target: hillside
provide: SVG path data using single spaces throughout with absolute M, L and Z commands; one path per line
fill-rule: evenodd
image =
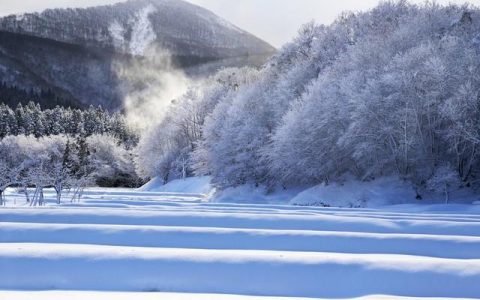
M 81 9 L 53 9 L 38 13 L 8 16 L 0 19 L 0 81 L 7 85 L 36 90 L 52 90 L 58 97 L 74 99 L 82 105 L 100 104 L 110 108 L 120 107 L 122 96 L 126 92 L 122 87 L 126 81 L 118 71 L 133 66 L 147 66 L 153 70 L 167 70 L 171 68 L 188 68 L 188 72 L 198 74 L 197 66 L 218 61 L 232 60 L 234 65 L 247 63 L 249 57 L 260 57 L 259 62 L 263 62 L 262 57 L 267 56 L 274 51 L 273 47 L 248 33 L 230 24 L 207 10 L 180 0 L 132 0 L 118 4 Z

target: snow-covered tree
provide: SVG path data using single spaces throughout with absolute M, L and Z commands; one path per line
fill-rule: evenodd
M 223 84 L 210 80 L 173 105 L 166 121 L 141 143 L 140 152 L 150 176 L 166 174 L 185 163 L 198 175 L 212 175 L 218 186 L 225 187 L 250 182 L 265 185 L 326 182 L 352 175 L 363 181 L 382 176 L 395 175 L 410 181 L 418 188 L 425 187 L 426 183 L 438 170 L 439 165 L 451 165 L 461 180 L 461 185 L 477 185 L 475 178 L 480 175 L 478 148 L 480 132 L 479 78 L 480 12 L 476 7 L 450 5 L 445 7 L 432 3 L 412 5 L 405 1 L 384 2 L 369 12 L 341 15 L 331 26 L 318 26 L 311 22 L 303 26 L 294 40 L 286 45 L 254 76 L 231 89 L 215 89 Z M 201 105 L 208 106 L 203 121 L 193 126 L 187 112 L 202 110 Z M 194 129 L 195 134 L 185 134 L 185 128 Z
M 169 108 L 165 118 L 142 137 L 138 147 L 137 169 L 144 177 L 152 177 L 159 176 L 166 181 L 192 175 L 194 170 L 206 169 L 203 159 L 197 160 L 192 157 L 193 152 L 202 147 L 200 143 L 202 138 L 205 119 L 220 102 L 238 92 L 242 86 L 253 80 L 256 71 L 248 68 L 240 69 L 226 69 L 207 79 L 198 86 L 194 86 L 183 96 L 172 103 Z
M 54 187 L 57 197 L 57 204 L 61 204 L 62 193 L 65 188 L 71 185 L 72 177 L 71 162 L 72 158 L 71 145 L 68 137 L 58 135 L 43 138 L 39 141 L 44 142 L 49 158 L 47 162 L 47 176 L 49 183 L 48 185 Z
M 15 185 L 22 185 L 25 178 L 26 167 L 25 161 L 26 157 L 23 150 L 29 142 L 25 136 L 8 136 L 0 140 L 0 205 L 4 203 L 4 192 L 6 188 Z
M 458 173 L 455 169 L 447 165 L 437 167 L 432 176 L 427 182 L 426 187 L 430 190 L 436 192 L 442 192 L 445 196 L 445 203 L 448 204 L 450 200 L 450 193 L 452 189 L 458 188 L 461 182 Z
M 87 138 L 86 142 L 88 146 L 89 154 L 88 163 L 92 171 L 91 176 L 95 178 L 97 184 L 109 186 L 134 186 L 137 179 L 134 163 L 133 152 L 125 148 L 118 139 L 107 135 L 93 135 Z

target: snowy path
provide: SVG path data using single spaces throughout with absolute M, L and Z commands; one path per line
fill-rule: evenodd
M 227 299 L 290 299 L 311 298 L 338 299 L 342 298 L 387 299 L 385 295 L 391 295 L 391 299 L 407 299 L 411 297 L 480 298 L 480 214 L 475 210 L 444 209 L 440 211 L 415 212 L 416 208 L 392 209 L 328 209 L 274 205 L 216 204 L 203 202 L 201 195 L 132 192 L 128 190 L 90 191 L 81 203 L 33 208 L 23 206 L 0 208 L 0 299 Z

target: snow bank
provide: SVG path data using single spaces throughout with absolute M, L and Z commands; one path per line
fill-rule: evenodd
M 173 291 L 183 293 L 203 293 L 297 297 L 309 297 L 344 298 L 378 294 L 425 297 L 477 297 L 480 293 L 480 260 L 441 259 L 428 257 L 381 254 L 350 254 L 307 252 L 182 249 L 125 247 L 89 245 L 29 244 L 12 244 L 0 244 L 0 290 L 42 290 L 46 289 L 112 291 Z
M 316 186 L 299 186 L 286 188 L 278 187 L 272 191 L 268 190 L 263 186 L 257 186 L 249 184 L 217 191 L 211 183 L 211 177 L 194 177 L 172 181 L 166 184 L 159 178 L 155 178 L 138 190 L 143 192 L 176 193 L 180 195 L 196 195 L 215 203 L 260 204 L 289 204 L 297 206 L 312 206 L 358 208 L 391 206 L 396 205 L 419 204 L 428 205 L 432 204 L 443 205 L 445 201 L 443 194 L 437 194 L 425 191 L 421 193 L 422 199 L 416 199 L 417 194 L 411 183 L 394 177 L 386 177 L 366 182 L 353 179 L 346 180 L 342 183 L 321 184 Z M 450 211 L 454 208 L 450 205 L 463 204 L 479 204 L 478 197 L 471 189 L 459 189 L 451 192 L 451 202 L 445 211 Z
M 299 187 L 288 189 L 279 188 L 272 192 L 261 186 L 257 187 L 250 184 L 241 186 L 230 188 L 218 192 L 213 199 L 215 202 L 222 203 L 226 203 L 265 204 L 270 203 L 285 204 L 287 203 L 298 194 L 303 191 L 304 187 Z
M 353 253 L 372 253 L 401 254 L 445 258 L 480 259 L 480 237 L 476 236 L 405 234 L 389 234 L 354 232 L 344 232 L 301 230 L 280 230 L 201 227 L 118 225 L 18 223 L 8 223 L 4 222 L 0 228 L 0 243 L 21 243 L 25 242 L 59 244 L 90 244 L 141 247 L 204 249 L 229 249 L 322 252 Z
M 49 291 L 31 292 L 9 291 L 0 291 L 0 299 L 19 300 L 44 300 L 61 299 L 76 300 L 97 299 L 120 300 L 157 300 L 161 299 L 172 300 L 290 300 L 315 300 L 311 298 L 296 298 L 251 296 L 230 295 L 224 294 L 220 295 L 210 294 L 174 293 L 169 293 L 151 292 L 147 293 L 123 292 L 103 292 L 81 291 Z M 377 297 L 365 297 L 358 300 L 379 300 L 383 299 L 402 300 L 409 300 L 405 298 L 387 297 L 389 298 Z M 428 299 L 431 300 L 437 300 L 435 299 Z
M 231 203 L 254 203 L 258 204 L 273 203 L 289 203 L 293 205 L 306 206 L 349 207 L 372 207 L 390 204 L 398 204 L 415 202 L 416 193 L 411 185 L 407 182 L 394 178 L 383 178 L 369 182 L 363 182 L 356 180 L 348 180 L 342 184 L 334 183 L 327 185 L 323 184 L 312 187 L 298 187 L 286 189 L 277 189 L 273 192 L 268 191 L 262 187 L 256 187 L 252 185 L 245 185 L 233 188 L 228 188 L 216 194 L 214 198 L 214 202 Z
M 252 185 L 244 185 L 238 187 L 232 188 L 228 188 L 220 192 L 215 195 L 214 201 L 221 203 L 254 203 L 263 204 L 268 203 L 267 195 L 265 188 L 261 187 L 255 187 Z
M 412 297 L 479 297 L 480 290 L 480 205 L 422 205 L 404 204 L 379 208 L 343 208 L 299 206 L 271 204 L 220 203 L 204 202 L 194 194 L 125 190 L 109 190 L 89 189 L 80 203 L 67 203 L 36 208 L 21 206 L 0 208 L 0 299 L 153 299 L 255 299 L 259 300 L 303 297 L 326 298 L 403 299 L 384 295 Z
M 239 228 L 285 230 L 310 230 L 352 232 L 387 233 L 480 236 L 480 221 L 478 216 L 460 216 L 436 214 L 426 215 L 386 213 L 381 211 L 358 211 L 354 209 L 345 210 L 341 209 L 336 210 L 331 208 L 306 210 L 303 208 L 282 210 L 278 207 L 269 206 L 265 209 L 260 205 L 245 206 L 232 209 L 228 207 L 221 207 L 217 209 L 209 209 L 210 205 L 202 205 L 196 208 L 190 203 L 186 204 L 184 209 L 178 209 L 179 203 L 159 202 L 164 205 L 163 209 L 148 209 L 94 208 L 18 209 L 5 208 L 0 210 L 0 221 L 5 222 L 33 223 L 90 224 L 108 224 L 168 226 L 207 227 Z
M 151 292 L 147 293 L 123 292 L 107 292 L 77 291 L 39 291 L 35 292 L 15 291 L 0 291 L 0 299 L 19 300 L 41 300 L 64 299 L 74 300 L 97 299 L 122 300 L 129 300 L 133 299 L 140 300 L 157 300 L 161 299 L 176 300 L 328 300 L 319 298 L 279 297 L 257 296 L 227 295 L 229 294 L 203 294 L 181 293 L 167 293 Z M 418 298 L 389 296 L 385 295 L 374 295 L 358 298 L 343 299 L 346 300 L 418 300 Z M 447 300 L 447 298 L 428 298 L 428 300 Z M 456 298 L 456 300 L 470 300 L 465 298 Z
M 411 185 L 408 183 L 395 178 L 381 178 L 376 180 L 368 182 L 363 182 L 356 180 L 349 180 L 342 184 L 334 183 L 328 185 L 322 184 L 306 190 L 292 199 L 290 203 L 294 205 L 310 206 L 357 207 L 371 207 L 380 205 L 406 203 L 415 201 L 416 194 Z
M 181 193 L 200 194 L 209 195 L 215 190 L 211 184 L 211 177 L 207 176 L 203 177 L 194 177 L 183 179 L 174 180 L 166 184 L 163 183 L 163 179 L 159 178 L 155 178 L 140 188 L 140 191 L 151 192 Z

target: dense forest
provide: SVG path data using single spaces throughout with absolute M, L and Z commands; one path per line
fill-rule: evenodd
M 73 136 L 82 136 L 86 137 L 95 134 L 104 134 L 112 136 L 116 138 L 128 147 L 134 147 L 138 141 L 137 135 L 127 124 L 125 117 L 119 113 L 110 113 L 100 107 L 91 106 L 86 110 L 78 109 L 66 108 L 58 106 L 52 109 L 42 109 L 40 104 L 31 101 L 26 105 L 18 104 L 14 110 L 5 104 L 0 102 L 0 139 L 10 135 L 32 135 L 37 138 L 46 136 L 63 134 Z
M 58 106 L 65 107 L 80 108 L 78 102 L 65 97 L 61 97 L 59 96 L 51 90 L 45 90 L 41 89 L 37 91 L 32 89 L 28 90 L 9 85 L 4 82 L 0 83 L 0 102 L 7 105 L 11 107 L 15 107 L 19 103 L 26 105 L 30 102 L 38 103 L 41 107 L 48 109 L 52 109 Z
M 382 3 L 372 10 L 364 13 L 346 13 L 329 26 L 310 23 L 303 26 L 294 40 L 285 46 L 260 70 L 246 68 L 225 70 L 192 88 L 171 106 L 166 118 L 141 139 L 138 151 L 138 169 L 144 176 L 162 176 L 166 181 L 180 177 L 198 175 L 211 175 L 218 186 L 223 188 L 250 183 L 269 187 L 338 182 L 351 177 L 366 181 L 385 176 L 397 176 L 412 183 L 418 190 L 469 187 L 478 188 L 480 172 L 480 9 L 468 6 L 441 6 L 434 3 L 415 5 L 402 1 Z
M 72 200 L 81 196 L 82 189 L 90 185 L 138 187 L 143 181 L 136 175 L 134 162 L 135 148 L 138 141 L 137 134 L 130 129 L 123 115 L 119 113 L 110 113 L 99 107 L 91 107 L 85 110 L 58 107 L 42 110 L 38 103 L 30 102 L 25 106 L 20 103 L 14 110 L 5 104 L 0 104 L 0 204 L 2 203 L 3 191 L 9 187 L 16 187 L 24 190 L 27 201 L 34 205 L 43 205 L 43 189 L 47 187 L 55 187 L 60 202 L 63 190 L 68 189 L 72 191 Z M 26 187 L 36 187 L 34 195 L 29 195 Z

